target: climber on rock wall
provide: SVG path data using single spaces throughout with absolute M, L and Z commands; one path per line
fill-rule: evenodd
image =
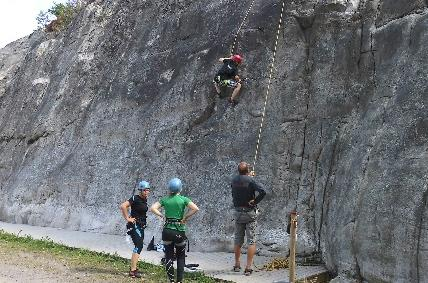
M 235 54 L 227 58 L 220 58 L 219 62 L 223 63 L 223 65 L 216 74 L 214 78 L 214 85 L 218 94 L 222 93 L 221 92 L 221 87 L 229 87 L 234 88 L 231 96 L 228 100 L 233 106 L 237 104 L 237 100 L 236 99 L 242 86 L 240 77 L 238 75 L 238 67 L 242 62 L 242 55 Z

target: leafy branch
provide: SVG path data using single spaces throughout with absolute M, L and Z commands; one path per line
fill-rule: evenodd
M 56 3 L 54 2 L 53 6 L 46 11 L 41 11 L 36 18 L 39 28 L 44 28 L 48 32 L 57 32 L 62 30 L 66 28 L 72 21 L 75 16 L 76 16 L 82 5 L 82 1 L 76 0 L 68 0 L 68 3 Z

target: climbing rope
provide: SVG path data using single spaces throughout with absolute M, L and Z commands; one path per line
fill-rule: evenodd
M 139 177 L 136 177 L 135 184 L 133 188 L 131 197 L 135 195 L 135 191 L 138 186 L 139 182 Z
M 235 44 L 236 46 L 238 36 L 244 24 L 255 1 L 256 0 L 252 0 L 252 1 L 241 23 L 234 37 L 234 40 L 231 46 L 230 53 L 230 55 L 233 55 L 235 52 Z
M 283 0 L 281 10 L 276 36 L 276 40 L 274 46 L 274 50 L 271 64 L 270 65 L 269 78 L 265 97 L 263 110 L 262 113 L 262 117 L 261 122 L 259 128 L 258 136 L 256 144 L 256 149 L 254 157 L 253 166 L 253 170 L 255 173 L 255 168 L 258 155 L 261 138 L 262 129 L 264 124 L 264 120 L 266 113 L 266 108 L 269 95 L 269 92 L 272 79 L 275 61 L 277 48 L 279 39 L 279 34 L 281 29 L 283 18 L 285 3 L 286 0 Z
M 289 266 L 289 258 L 277 257 L 275 258 L 274 258 L 269 262 L 263 265 L 262 269 L 260 270 L 271 271 L 279 269 L 287 269 Z

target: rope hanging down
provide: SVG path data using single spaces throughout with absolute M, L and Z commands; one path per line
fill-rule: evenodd
M 235 52 L 235 47 L 237 40 L 239 34 L 244 24 L 255 1 L 256 0 L 252 0 L 252 1 L 241 23 L 234 37 L 234 41 L 233 42 L 230 51 L 230 55 L 233 55 Z
M 279 39 L 279 35 L 282 24 L 284 11 L 285 3 L 286 0 L 283 0 L 282 5 L 280 17 L 277 31 L 276 36 L 276 40 L 274 46 L 274 50 L 271 64 L 270 65 L 269 77 L 266 94 L 265 96 L 264 105 L 262 113 L 262 117 L 259 129 L 258 138 L 257 138 L 255 155 L 254 156 L 253 166 L 253 170 L 255 173 L 255 168 L 258 155 L 263 125 L 266 112 L 266 107 L 269 94 L 270 86 L 271 84 L 274 67 L 276 55 L 277 48 Z

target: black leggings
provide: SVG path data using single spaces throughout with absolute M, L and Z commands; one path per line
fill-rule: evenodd
M 165 255 L 165 268 L 170 282 L 174 282 L 174 267 L 173 263 L 175 254 L 177 261 L 177 282 L 182 282 L 183 280 L 185 261 L 186 239 L 187 239 L 184 232 L 182 232 L 170 229 L 164 229 L 162 233 L 162 240 L 164 241 Z

